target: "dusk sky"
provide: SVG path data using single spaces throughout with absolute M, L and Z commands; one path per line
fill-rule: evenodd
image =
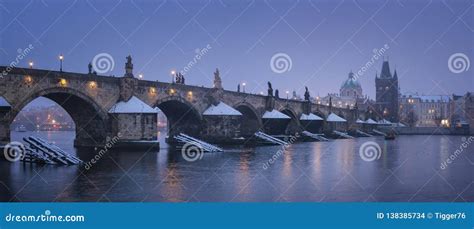
M 24 49 L 32 44 L 34 48 L 18 66 L 27 67 L 29 59 L 34 61 L 34 67 L 44 69 L 59 69 L 58 54 L 65 54 L 64 71 L 87 73 L 87 64 L 99 53 L 107 53 L 112 56 L 115 64 L 114 68 L 103 75 L 123 76 L 126 55 L 132 55 L 135 75 L 143 74 L 145 79 L 169 82 L 171 69 L 181 71 L 194 58 L 197 49 L 210 48 L 186 73 L 186 83 L 211 87 L 214 68 L 219 67 L 225 89 L 236 90 L 237 83 L 246 82 L 246 90 L 256 93 L 266 90 L 266 82 L 271 81 L 274 88 L 281 92 L 295 90 L 301 95 L 306 84 L 313 96 L 339 92 L 339 88 L 351 70 L 357 72 L 372 58 L 374 49 L 388 48 L 385 53 L 389 58 L 391 70 L 397 69 L 402 93 L 417 92 L 421 94 L 463 94 L 474 89 L 473 66 L 460 73 L 453 73 L 448 67 L 448 60 L 452 54 L 463 53 L 470 59 L 471 65 L 474 60 L 474 0 L 436 1 L 377 1 L 373 0 L 355 1 L 182 1 L 58 1 L 43 1 L 3 0 L 0 4 L 0 48 L 0 65 L 9 65 L 16 57 L 18 49 Z M 359 77 L 365 93 L 371 98 L 375 97 L 374 76 L 381 70 L 382 62 L 380 58 Z M 291 69 L 282 73 L 273 72 L 269 63 L 275 53 L 283 53 L 291 57 Z

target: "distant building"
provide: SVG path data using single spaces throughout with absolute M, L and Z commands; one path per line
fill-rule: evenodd
M 467 122 L 469 123 L 470 131 L 471 134 L 474 134 L 474 93 L 473 92 L 469 92 L 464 95 L 465 104 L 465 109 Z
M 362 88 L 359 82 L 355 77 L 353 72 L 351 71 L 348 75 L 348 79 L 341 85 L 340 92 L 340 96 L 343 97 L 347 97 L 356 99 L 357 98 L 361 98 L 363 97 Z
M 380 76 L 376 75 L 375 79 L 376 91 L 376 99 L 375 108 L 378 116 L 387 120 L 398 123 L 399 121 L 399 90 L 398 77 L 395 69 L 393 76 L 390 70 L 388 61 L 384 61 L 382 67 Z
M 400 106 L 399 115 L 400 121 L 410 126 L 427 127 L 436 127 L 440 126 L 449 127 L 449 120 L 450 100 L 449 96 L 445 95 L 427 95 L 409 94 L 400 96 L 399 102 Z
M 343 83 L 340 88 L 340 94 L 334 93 L 330 93 L 326 96 L 321 98 L 317 96 L 315 101 L 316 103 L 328 106 L 330 99 L 333 107 L 348 108 L 346 107 L 353 108 L 357 102 L 359 107 L 366 103 L 367 97 L 363 97 L 363 91 L 360 83 L 355 77 L 354 73 L 350 72 L 347 79 Z
M 452 95 L 449 106 L 449 122 L 451 126 L 459 128 L 464 127 L 470 128 L 470 133 L 474 133 L 474 92 L 468 92 L 464 95 Z

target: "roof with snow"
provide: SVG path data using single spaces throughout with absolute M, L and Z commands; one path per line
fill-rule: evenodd
M 242 113 L 228 105 L 222 102 L 220 102 L 215 106 L 216 105 L 212 105 L 207 109 L 203 112 L 203 115 L 210 115 L 221 116 L 219 115 L 226 116 L 241 116 L 242 114 Z
M 391 122 L 385 119 L 380 120 L 378 123 L 381 124 L 393 124 Z
M 157 113 L 157 110 L 154 109 L 145 103 L 141 100 L 134 96 L 132 96 L 129 100 L 125 102 L 123 101 L 118 102 L 110 108 L 109 112 L 107 113 Z
M 328 114 L 330 115 L 328 116 L 326 121 L 331 122 L 346 122 L 346 120 L 339 116 L 333 113 L 330 113 L 332 114 Z
M 308 114 L 310 115 L 302 114 L 300 120 L 322 120 L 324 119 L 312 113 Z
M 290 117 L 274 109 L 275 110 L 270 111 L 266 111 L 262 117 L 264 119 L 291 119 Z
M 358 119 L 357 118 L 356 123 L 361 124 L 366 123 L 360 119 Z
M 397 125 L 395 126 L 401 127 L 405 127 L 407 126 L 400 122 L 394 125 Z
M 370 118 L 364 122 L 367 124 L 376 124 L 378 123 L 374 121 L 374 120 Z
M 4 97 L 0 96 L 0 107 L 11 107 L 11 106 L 6 100 Z

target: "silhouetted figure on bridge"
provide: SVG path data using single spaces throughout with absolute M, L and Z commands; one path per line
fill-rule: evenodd
M 129 55 L 126 57 L 127 61 L 125 65 L 125 69 L 126 71 L 125 76 L 128 77 L 133 77 L 133 70 L 132 57 Z
M 277 98 L 278 100 L 279 96 L 279 91 L 277 88 L 275 91 L 275 98 Z
M 268 80 L 268 96 L 272 97 L 273 96 L 273 92 L 272 85 Z
M 92 74 L 92 64 L 93 63 L 89 62 L 88 67 L 88 74 Z
M 179 84 L 185 84 L 185 79 L 183 74 L 179 73 L 177 73 L 176 76 L 176 83 Z
M 305 90 L 304 97 L 305 101 L 310 101 L 310 94 L 308 90 L 307 86 L 305 86 Z
M 241 93 L 240 92 L 240 84 L 238 84 L 237 87 L 237 92 Z
M 222 80 L 220 76 L 220 73 L 217 67 L 216 70 L 214 73 L 214 88 L 220 89 L 224 88 L 222 86 Z

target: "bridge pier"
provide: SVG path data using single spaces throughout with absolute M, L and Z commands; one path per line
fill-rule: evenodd
M 107 130 L 106 124 L 104 121 L 94 118 L 90 120 L 76 120 L 76 137 L 74 141 L 74 146 L 80 147 L 103 146 L 106 142 L 106 135 L 107 137 L 106 128 Z
M 0 106 L 0 145 L 8 144 L 10 141 L 10 122 L 8 117 L 8 113 L 11 111 L 11 107 L 8 105 L 9 106 L 4 105 L 6 106 Z M 0 97 L 1 100 L 3 98 L 1 97 Z
M 242 116 L 204 116 L 204 127 L 201 133 L 202 139 L 210 142 L 229 143 L 233 143 L 236 138 L 241 137 L 241 132 L 240 132 L 242 120 Z
M 0 123 L 0 145 L 4 145 L 9 143 L 10 141 L 10 127 L 9 122 L 5 120 L 1 120 Z

